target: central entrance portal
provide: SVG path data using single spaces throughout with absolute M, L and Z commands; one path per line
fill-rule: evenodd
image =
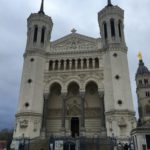
M 79 118 L 77 117 L 73 117 L 71 120 L 71 131 L 72 137 L 76 137 L 79 136 Z

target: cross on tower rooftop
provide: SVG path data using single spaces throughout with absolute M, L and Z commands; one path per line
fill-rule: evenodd
M 71 31 L 72 33 L 76 33 L 77 31 L 77 30 L 73 28 Z

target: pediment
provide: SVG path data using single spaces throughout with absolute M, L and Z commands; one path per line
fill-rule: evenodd
M 85 36 L 80 34 L 75 33 L 71 33 L 73 34 L 70 34 L 66 36 L 55 41 L 51 42 L 51 51 L 72 51 L 81 50 L 79 51 L 86 50 L 93 50 L 97 48 L 97 39 Z

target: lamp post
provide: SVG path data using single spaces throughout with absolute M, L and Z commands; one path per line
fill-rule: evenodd
M 119 142 L 117 145 L 117 150 L 122 150 L 122 146 L 123 147 L 121 143 Z
M 19 145 L 18 150 L 29 150 L 30 140 L 30 138 L 24 136 L 24 134 L 22 134 L 22 136 L 19 140 Z
M 114 134 L 113 132 L 111 139 L 113 143 L 114 147 L 114 150 L 117 150 L 117 140 L 114 135 Z
M 135 148 L 134 141 L 132 137 L 130 137 L 129 140 L 129 149 L 131 150 L 135 150 Z

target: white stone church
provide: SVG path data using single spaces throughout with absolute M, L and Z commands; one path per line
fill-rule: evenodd
M 27 20 L 27 40 L 26 49 L 24 55 L 24 63 L 21 84 L 19 102 L 16 117 L 16 125 L 14 133 L 14 140 L 23 136 L 32 139 L 44 139 L 66 137 L 74 139 L 81 137 L 92 138 L 97 137 L 101 138 L 114 137 L 118 140 L 126 142 L 129 139 L 131 130 L 136 127 L 136 121 L 131 92 L 131 88 L 129 74 L 127 54 L 128 50 L 126 44 L 124 34 L 124 10 L 117 6 L 112 5 L 111 1 L 108 0 L 108 4 L 98 13 L 98 19 L 100 34 L 99 38 L 90 37 L 80 34 L 74 29 L 67 35 L 54 41 L 51 41 L 51 34 L 53 26 L 52 18 L 45 14 L 44 9 L 44 3 L 42 0 L 41 8 L 38 13 L 32 13 Z M 69 150 L 74 150 L 73 148 Z

